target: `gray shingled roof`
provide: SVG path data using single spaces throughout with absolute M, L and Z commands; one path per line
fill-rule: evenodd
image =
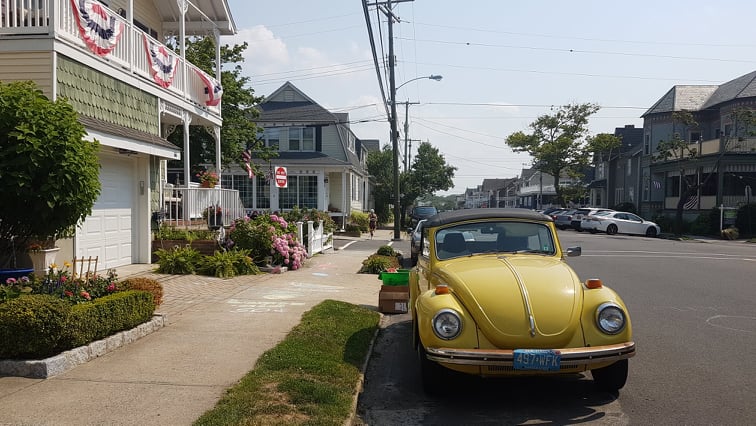
M 703 105 L 702 109 L 706 109 L 725 102 L 740 98 L 756 97 L 756 71 L 750 73 L 737 78 L 721 85 L 718 88 L 710 97 L 707 102 Z
M 337 117 L 319 105 L 305 101 L 289 102 L 277 102 L 263 102 L 258 106 L 260 113 L 253 121 L 260 123 L 278 123 L 282 122 L 298 124 L 332 124 L 337 122 Z
M 661 99 L 642 115 L 642 117 L 650 114 L 661 113 L 666 113 L 684 110 L 693 111 L 700 110 L 711 96 L 719 87 L 715 85 L 702 85 L 696 86 L 680 85 L 676 85 L 665 94 Z
M 166 139 L 153 134 L 111 123 L 84 115 L 79 115 L 78 121 L 86 127 L 96 130 L 102 131 L 114 135 L 121 136 L 125 138 L 143 142 L 165 149 L 171 149 L 177 152 L 181 152 L 181 149 Z
M 720 85 L 702 85 L 698 86 L 680 85 L 675 86 L 671 89 L 640 117 L 657 113 L 665 113 L 684 110 L 697 111 L 716 107 L 722 104 L 736 99 L 756 97 L 756 70 Z

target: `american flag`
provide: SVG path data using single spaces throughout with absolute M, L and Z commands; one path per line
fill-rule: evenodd
M 699 198 L 697 194 L 695 194 L 688 197 L 684 205 L 684 209 L 689 210 L 696 208 L 698 204 Z

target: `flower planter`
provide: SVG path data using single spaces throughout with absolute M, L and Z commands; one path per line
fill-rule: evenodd
M 0 269 L 0 284 L 4 284 L 8 278 L 12 278 L 19 279 L 24 276 L 28 276 L 34 272 L 34 269 L 30 268 L 23 268 L 19 269 Z
M 200 182 L 200 187 L 203 188 L 213 188 L 217 185 L 216 184 L 211 182 L 203 181 L 204 182 Z
M 54 263 L 58 252 L 59 252 L 61 248 L 56 247 L 49 249 L 38 250 L 40 251 L 29 252 L 29 255 L 32 261 L 34 273 L 38 276 L 44 276 L 48 271 L 49 266 Z

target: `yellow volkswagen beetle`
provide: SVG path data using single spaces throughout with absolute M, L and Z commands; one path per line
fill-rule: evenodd
M 440 213 L 425 221 L 420 243 L 421 249 L 417 264 L 409 274 L 410 303 L 413 326 L 413 341 L 420 359 L 421 374 L 425 391 L 432 392 L 443 389 L 445 373 L 449 370 L 486 377 L 563 374 L 590 371 L 596 385 L 603 390 L 616 391 L 625 385 L 628 372 L 628 359 L 636 354 L 628 310 L 620 297 L 598 279 L 580 280 L 563 257 L 580 255 L 581 247 L 562 249 L 551 217 L 525 209 L 470 209 Z

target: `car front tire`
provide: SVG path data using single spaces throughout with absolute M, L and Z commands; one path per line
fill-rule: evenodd
M 606 233 L 609 235 L 613 235 L 617 233 L 618 229 L 616 225 L 612 224 L 610 224 L 607 228 Z
M 592 229 L 591 229 L 588 231 L 592 234 L 598 233 L 596 232 L 598 231 L 594 228 Z
M 445 369 L 436 363 L 427 359 L 427 354 L 421 342 L 418 341 L 417 348 L 417 353 L 420 366 L 419 370 L 423 389 L 426 394 L 432 395 L 440 393 L 443 388 L 446 373 Z
M 646 232 L 645 235 L 648 237 L 652 237 L 652 238 L 657 236 L 657 233 L 656 228 L 652 227 L 649 227 Z
M 615 392 L 622 388 L 626 383 L 628 372 L 628 360 L 624 359 L 616 362 L 615 363 L 603 368 L 591 370 L 591 372 L 595 385 L 600 389 L 609 392 Z

